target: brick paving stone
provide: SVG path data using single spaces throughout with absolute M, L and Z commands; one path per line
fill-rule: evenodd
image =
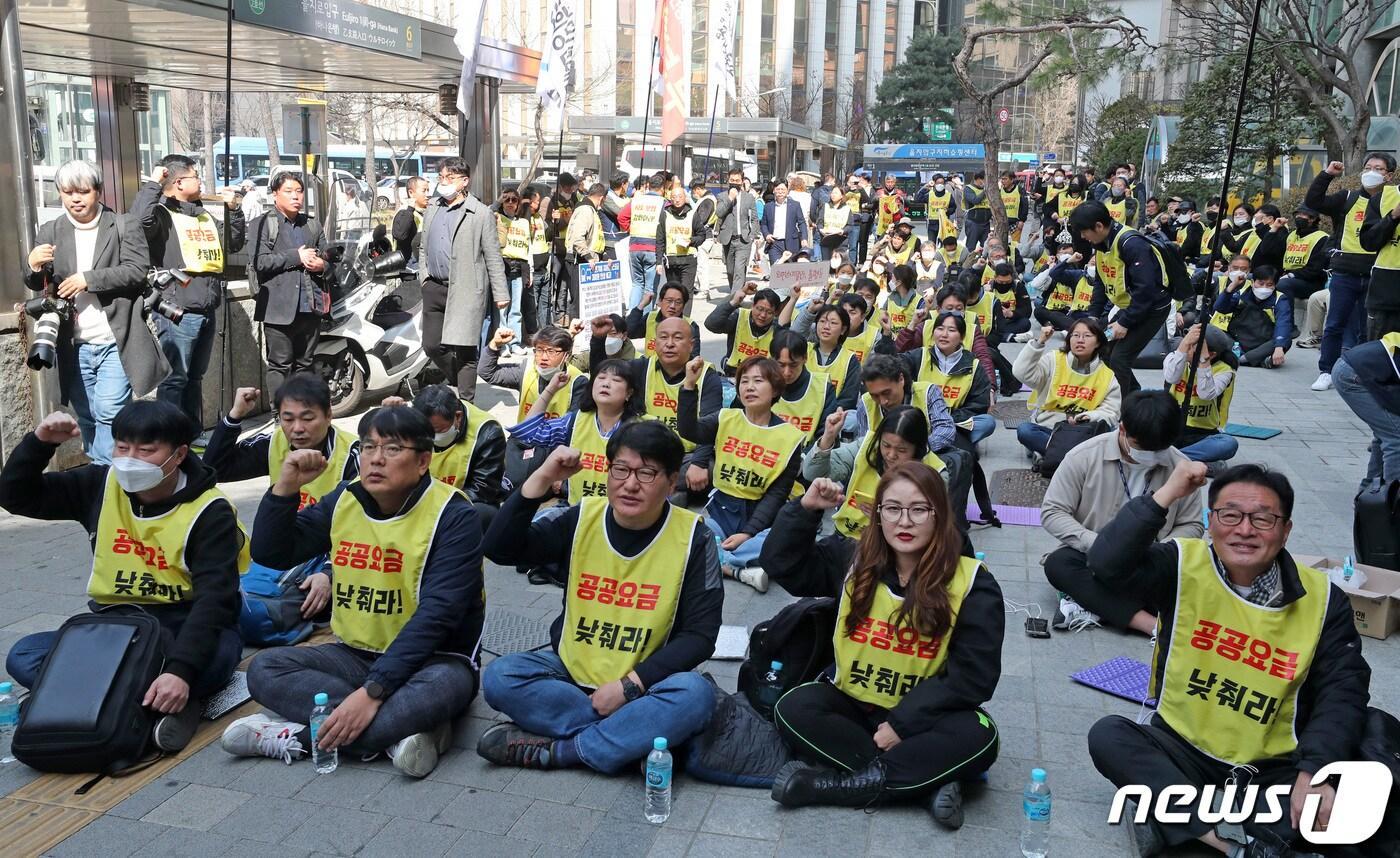
M 447 853 L 463 834 L 459 829 L 412 819 L 392 819 L 356 854 L 362 858 L 401 858 L 408 855 L 414 858 L 439 858 Z
M 323 806 L 317 810 L 281 841 L 293 847 L 318 850 L 340 855 L 354 855 L 390 821 L 386 816 L 340 807 Z
M 240 805 L 252 798 L 252 794 L 194 784 L 189 784 L 146 814 L 141 820 L 164 825 L 207 831 L 227 817 Z

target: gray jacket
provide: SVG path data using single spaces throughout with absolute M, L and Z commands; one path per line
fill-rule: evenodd
M 477 347 L 488 300 L 497 303 L 508 302 L 510 298 L 494 215 L 481 201 L 469 195 L 464 204 L 466 209 L 459 223 L 452 242 L 452 260 L 442 334 L 442 345 Z M 444 207 L 430 204 L 424 219 L 423 232 L 425 236 L 430 233 L 433 220 Z
M 737 201 L 731 200 L 727 191 L 716 197 L 716 214 L 719 220 L 718 239 L 721 244 L 727 245 L 737 236 L 740 241 L 750 243 L 756 240 L 761 232 L 754 194 L 740 190 Z
M 87 292 L 98 298 L 114 335 L 121 364 L 136 398 L 147 395 L 170 373 L 170 366 L 146 322 L 142 297 L 147 284 L 146 275 L 149 263 L 148 244 L 140 226 L 131 216 L 123 216 L 104 208 L 98 216 L 99 224 L 92 269 L 85 273 Z M 69 276 L 77 272 L 74 227 L 66 216 L 61 216 L 39 227 L 35 245 L 50 244 L 54 245 L 54 261 L 45 271 L 35 272 L 24 265 L 25 284 L 33 291 L 42 291 L 47 279 L 55 288 Z M 61 394 L 65 404 L 69 401 L 68 380 L 76 375 L 72 371 L 76 358 L 71 317 L 61 328 L 58 341 Z

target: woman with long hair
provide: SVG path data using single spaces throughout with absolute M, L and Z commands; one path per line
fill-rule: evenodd
M 858 540 L 815 539 L 824 512 L 842 503 L 842 489 L 829 479 L 815 479 L 802 499 L 785 506 L 762 556 L 771 577 L 794 596 L 836 596 L 839 605 L 833 639 L 834 663 L 821 679 L 792 688 L 775 705 L 773 722 L 800 759 L 780 769 L 772 789 L 773 799 L 787 806 L 826 805 L 865 807 L 883 799 L 923 800 L 937 823 L 956 830 L 963 822 L 961 782 L 990 768 L 998 753 L 998 727 L 980 706 L 992 697 L 999 679 L 1005 618 L 1001 591 L 993 575 L 974 558 L 956 527 L 946 485 L 930 467 L 909 460 L 885 472 L 875 489 L 873 522 Z
M 1016 357 L 1013 373 L 1033 389 L 1030 399 L 1032 416 L 1017 427 L 1017 440 L 1031 453 L 1043 455 L 1055 426 L 1065 421 L 1076 422 L 1102 421 L 1112 427 L 1118 423 L 1122 396 L 1118 381 L 1104 359 L 1103 352 L 1109 341 L 1098 321 L 1092 318 L 1081 318 L 1072 323 L 1063 349 L 1048 351 L 1046 345 L 1055 332 L 1051 326 L 1044 326 L 1038 339 L 1031 341 Z

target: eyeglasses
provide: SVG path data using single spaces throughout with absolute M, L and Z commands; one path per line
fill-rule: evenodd
M 620 463 L 611 463 L 608 468 L 609 477 L 623 483 L 631 476 L 635 475 L 641 484 L 652 484 L 661 473 L 659 469 L 652 467 L 645 467 L 636 468 Z
M 903 516 L 907 514 L 911 524 L 920 525 L 927 521 L 933 514 L 933 508 L 924 505 L 904 506 L 894 504 L 881 504 L 878 508 L 878 512 L 881 518 L 885 523 L 896 524 L 900 522 Z
M 535 351 L 536 355 L 543 357 L 557 357 L 562 356 L 565 354 L 564 350 L 551 347 L 542 347 L 536 346 Z
M 1220 523 L 1227 527 L 1234 527 L 1242 523 L 1247 515 L 1253 528 L 1260 531 L 1268 531 L 1274 529 L 1279 522 L 1285 518 L 1281 515 L 1263 512 L 1248 513 L 1232 508 L 1211 509 L 1210 511 Z
M 424 452 L 422 448 L 406 446 L 391 443 L 381 444 L 361 440 L 361 457 L 368 457 L 377 451 L 382 453 L 387 458 L 393 459 L 398 457 L 407 451 Z

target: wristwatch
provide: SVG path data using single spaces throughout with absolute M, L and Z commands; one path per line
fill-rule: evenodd
M 629 676 L 624 676 L 620 681 L 624 696 L 625 701 L 630 703 L 638 699 L 643 696 L 645 692 L 635 683 L 631 680 Z
M 381 684 L 372 680 L 366 680 L 362 686 L 368 696 L 374 700 L 383 700 L 386 695 L 385 690 Z

